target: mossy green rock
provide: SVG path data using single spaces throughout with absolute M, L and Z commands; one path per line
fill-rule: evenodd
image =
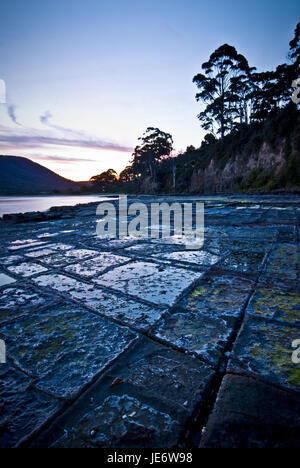
M 259 319 L 260 318 L 248 317 L 244 323 L 234 347 L 232 360 L 231 358 L 228 369 L 231 372 L 237 372 L 241 371 L 255 375 L 273 384 L 279 385 L 285 388 L 300 391 L 300 364 L 292 362 L 292 355 L 294 350 L 292 346 L 293 341 L 300 338 L 300 328 Z

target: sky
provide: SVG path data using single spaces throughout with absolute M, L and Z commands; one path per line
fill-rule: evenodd
M 201 66 L 215 49 L 224 43 L 232 45 L 247 58 L 250 66 L 256 66 L 259 71 L 271 69 L 286 61 L 289 44 L 300 16 L 300 0 L 247 1 L 235 0 L 159 0 L 146 1 L 142 0 L 1 0 L 0 27 L 0 78 L 6 83 L 6 104 L 0 104 L 0 154 L 25 156 L 72 180 L 85 180 L 111 167 L 119 173 L 130 161 L 133 149 L 148 126 L 157 127 L 173 135 L 175 151 L 179 152 L 189 145 L 200 146 L 204 133 L 197 118 L 202 106 L 195 101 L 196 88 L 192 81 L 194 75 L 201 71 Z

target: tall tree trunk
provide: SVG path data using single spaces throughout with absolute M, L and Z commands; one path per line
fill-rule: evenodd
M 149 160 L 148 164 L 150 172 L 151 178 L 153 178 L 153 170 L 151 162 Z
M 173 168 L 172 166 L 173 174 L 173 188 L 176 188 L 176 165 L 177 164 L 173 163 Z
M 224 108 L 224 94 L 222 91 L 221 104 L 221 139 L 223 140 L 225 132 L 225 125 Z

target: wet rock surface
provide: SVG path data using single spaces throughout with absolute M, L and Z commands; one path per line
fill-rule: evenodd
M 209 387 L 211 387 L 215 372 L 211 367 L 188 356 L 148 339 L 144 338 L 122 357 L 73 405 L 72 410 L 62 415 L 52 427 L 36 441 L 36 446 L 69 446 L 156 447 L 175 446 L 184 434 L 186 421 L 192 416 L 196 408 L 200 409 L 204 406 Z M 146 405 L 143 409 L 140 402 Z M 170 430 L 169 435 L 165 430 Z
M 30 287 L 27 287 L 23 285 L 23 287 L 9 287 L 2 289 L 0 299 L 0 323 L 3 323 L 7 321 L 10 321 L 19 316 L 32 313 L 34 310 L 45 305 L 51 301 L 51 296 L 39 293 Z
M 146 262 L 136 262 L 131 264 L 119 267 L 105 274 L 95 282 L 100 286 L 109 287 L 129 295 L 157 304 L 172 306 L 176 301 L 184 290 L 191 286 L 195 281 L 201 277 L 201 273 L 198 273 L 187 270 Z
M 241 316 L 242 310 L 255 284 L 253 281 L 246 279 L 240 277 L 220 270 L 212 269 L 205 278 L 198 282 L 197 287 L 190 293 L 179 303 L 179 307 L 187 311 L 202 313 L 214 317 L 231 316 L 239 318 Z
M 292 342 L 299 338 L 300 328 L 280 323 L 271 323 L 265 319 L 265 321 L 252 317 L 248 317 L 245 321 L 233 349 L 233 354 L 228 367 L 230 372 L 245 372 L 249 374 L 255 375 L 267 381 L 285 388 L 300 390 L 300 366 L 292 362 Z
M 203 248 L 188 251 L 180 238 L 152 239 L 128 237 L 121 239 L 97 238 L 96 233 L 96 204 L 54 209 L 46 213 L 13 215 L 0 222 L 0 339 L 5 341 L 7 364 L 0 364 L 0 446 L 77 447 L 134 447 L 217 446 L 300 447 L 300 363 L 292 360 L 292 342 L 300 339 L 299 282 L 299 227 L 300 199 L 288 196 L 211 196 L 192 198 L 205 203 L 205 235 Z M 148 206 L 158 200 L 149 196 L 131 200 L 143 202 Z M 182 203 L 192 199 L 177 197 Z M 159 202 L 169 200 L 160 196 Z
M 220 391 L 214 413 L 210 417 L 199 447 L 206 448 L 299 448 L 300 428 L 300 402 L 298 396 L 262 382 L 248 377 L 228 374 L 224 379 Z
M 104 448 L 111 447 L 116 448 L 133 447 L 137 446 L 163 448 L 166 444 L 171 447 L 175 445 L 179 435 L 178 425 L 177 421 L 172 420 L 168 414 L 160 412 L 136 399 L 125 394 L 121 396 L 112 395 L 106 398 L 101 406 L 86 414 L 75 429 L 69 434 L 65 435 L 51 446 L 55 448 Z
M 14 446 L 21 442 L 23 438 L 27 438 L 35 431 L 36 431 L 52 417 L 57 413 L 61 406 L 59 401 L 44 394 L 36 390 L 31 379 L 23 373 L 8 364 L 0 364 L 0 371 L 0 447 L 5 448 Z
M 41 312 L 36 312 L 2 328 L 1 333 L 5 340 L 9 356 L 15 364 L 19 368 L 36 380 L 36 386 L 58 397 L 72 397 L 79 393 L 82 388 L 128 347 L 136 337 L 134 333 L 127 329 L 107 321 L 71 304 L 63 304 L 51 307 Z
M 27 262 L 23 262 L 25 263 L 18 264 L 11 266 L 8 267 L 8 270 L 14 274 L 22 276 L 27 277 L 40 273 L 46 272 L 47 270 L 48 269 L 38 264 L 31 262 L 33 263 Z
M 89 278 L 96 277 L 100 274 L 112 267 L 114 267 L 128 262 L 132 259 L 125 257 L 115 255 L 109 252 L 103 252 L 95 257 L 82 263 L 70 265 L 65 268 L 65 271 L 76 275 L 85 278 Z
M 0 276 L 0 286 L 3 286 L 11 284 L 15 282 L 15 279 L 7 275 L 8 274 L 1 273 Z
M 191 312 L 187 313 L 178 312 L 173 314 L 162 322 L 154 333 L 154 337 L 169 345 L 173 346 L 182 351 L 200 357 L 205 361 L 216 367 L 225 351 L 226 344 L 229 342 L 233 332 L 234 320 L 230 317 L 225 317 L 222 319 L 198 313 Z

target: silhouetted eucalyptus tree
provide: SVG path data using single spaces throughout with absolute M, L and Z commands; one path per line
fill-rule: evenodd
M 132 166 L 128 166 L 130 165 L 126 166 L 124 170 L 120 173 L 119 178 L 119 182 L 124 183 L 126 183 L 134 181 L 136 177 L 133 171 L 133 170 Z
M 141 138 L 138 140 L 142 143 L 136 147 L 133 154 L 132 165 L 132 170 L 138 177 L 143 176 L 150 175 L 154 181 L 156 178 L 156 167 L 163 157 L 168 157 L 173 149 L 173 140 L 171 135 L 162 131 L 158 128 L 148 127 Z
M 247 82 L 251 70 L 246 59 L 243 55 L 237 53 L 236 49 L 228 44 L 224 44 L 211 54 L 209 61 L 202 64 L 202 70 L 205 72 L 197 74 L 193 79 L 200 91 L 196 96 L 197 101 L 202 101 L 206 106 L 205 110 L 198 115 L 204 129 L 214 134 L 217 133 L 223 138 L 226 133 L 232 130 L 237 115 L 244 123 L 248 118 L 248 113 L 243 102 L 249 91 Z
M 98 190 L 102 192 L 109 190 L 118 180 L 118 177 L 116 171 L 112 169 L 108 169 L 108 170 L 104 172 L 99 175 L 93 176 L 90 180 L 97 189 Z
M 276 107 L 275 88 L 276 82 L 277 84 L 275 73 L 267 71 L 268 72 L 253 73 L 251 77 L 251 84 L 252 90 L 250 94 L 251 104 L 251 121 L 256 121 L 261 122 L 265 120 L 268 115 L 270 111 Z
M 295 73 L 295 79 L 299 78 L 300 70 L 300 21 L 295 28 L 294 37 L 290 42 L 289 45 L 290 46 L 289 57 L 293 64 L 294 69 Z

